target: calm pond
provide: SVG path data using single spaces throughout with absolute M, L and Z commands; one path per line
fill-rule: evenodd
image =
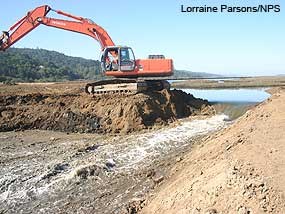
M 187 93 L 193 94 L 194 96 L 199 98 L 206 99 L 210 102 L 227 103 L 258 103 L 264 101 L 271 95 L 267 93 L 264 88 L 260 88 L 256 89 L 257 88 L 253 89 L 181 89 Z
M 229 118 L 229 120 L 233 120 L 239 117 L 244 114 L 244 113 L 255 105 L 267 99 L 271 95 L 266 92 L 264 88 L 255 88 L 253 89 L 182 89 L 184 92 L 192 94 L 197 98 L 206 99 L 214 105 L 217 113 L 221 113 L 226 114 Z

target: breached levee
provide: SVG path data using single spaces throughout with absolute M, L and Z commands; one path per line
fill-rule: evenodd
M 29 129 L 36 129 L 51 130 L 69 132 L 118 133 L 126 133 L 134 131 L 138 131 L 156 125 L 162 125 L 180 118 L 187 117 L 191 115 L 208 114 L 213 114 L 214 111 L 206 100 L 198 99 L 180 90 L 164 90 L 160 92 L 141 93 L 133 95 L 116 94 L 91 97 L 84 94 L 74 95 L 55 95 L 33 94 L 9 96 L 0 96 L 0 131 L 22 130 Z

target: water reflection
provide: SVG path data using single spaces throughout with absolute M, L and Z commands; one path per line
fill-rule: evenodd
M 213 104 L 218 114 L 222 113 L 228 116 L 230 121 L 236 119 L 244 114 L 244 113 L 255 105 L 267 99 L 271 95 L 266 92 L 264 88 L 256 89 L 257 88 L 253 89 L 181 89 L 184 91 L 193 95 L 198 98 L 206 99 Z

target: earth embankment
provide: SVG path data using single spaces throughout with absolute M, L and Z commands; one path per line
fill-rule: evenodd
M 254 109 L 250 110 L 229 127 L 214 135 L 204 142 L 198 145 L 188 154 L 184 160 L 173 168 L 173 174 L 171 178 L 161 185 L 157 193 L 149 201 L 148 205 L 143 209 L 142 213 L 252 213 L 285 213 L 285 160 L 284 156 L 285 150 L 285 101 L 285 89 L 275 90 L 274 95 L 266 101 L 258 105 Z
M 163 125 L 182 117 L 200 114 L 212 114 L 213 112 L 206 100 L 198 99 L 180 90 L 165 90 L 158 92 L 153 92 L 141 93 L 133 95 L 115 94 L 98 95 L 93 97 L 83 93 L 32 93 L 18 94 L 0 94 L 0 131 L 6 131 L 32 129 L 38 129 L 70 132 L 109 133 L 128 133 L 134 131 L 138 131 L 156 125 Z

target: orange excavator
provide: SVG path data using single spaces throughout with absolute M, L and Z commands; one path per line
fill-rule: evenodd
M 160 90 L 169 87 L 168 81 L 160 80 L 158 79 L 161 77 L 169 76 L 173 74 L 173 63 L 172 59 L 167 59 L 162 55 L 149 55 L 148 59 L 135 59 L 134 53 L 130 47 L 122 46 L 116 46 L 106 31 L 100 26 L 89 19 L 72 15 L 62 11 L 52 9 L 49 5 L 43 5 L 28 12 L 27 15 L 14 24 L 8 31 L 4 31 L 0 38 L 0 50 L 4 51 L 40 25 L 48 26 L 79 33 L 90 36 L 99 42 L 101 46 L 102 55 L 101 56 L 101 68 L 106 76 L 114 77 L 115 78 L 93 82 L 86 85 L 85 91 L 90 94 L 94 94 L 110 92 L 132 92 L 130 93 L 148 90 Z M 60 15 L 67 17 L 72 20 L 57 19 L 46 16 L 51 11 L 53 11 Z M 144 77 L 147 77 L 147 81 Z M 149 79 L 153 77 L 153 80 Z

